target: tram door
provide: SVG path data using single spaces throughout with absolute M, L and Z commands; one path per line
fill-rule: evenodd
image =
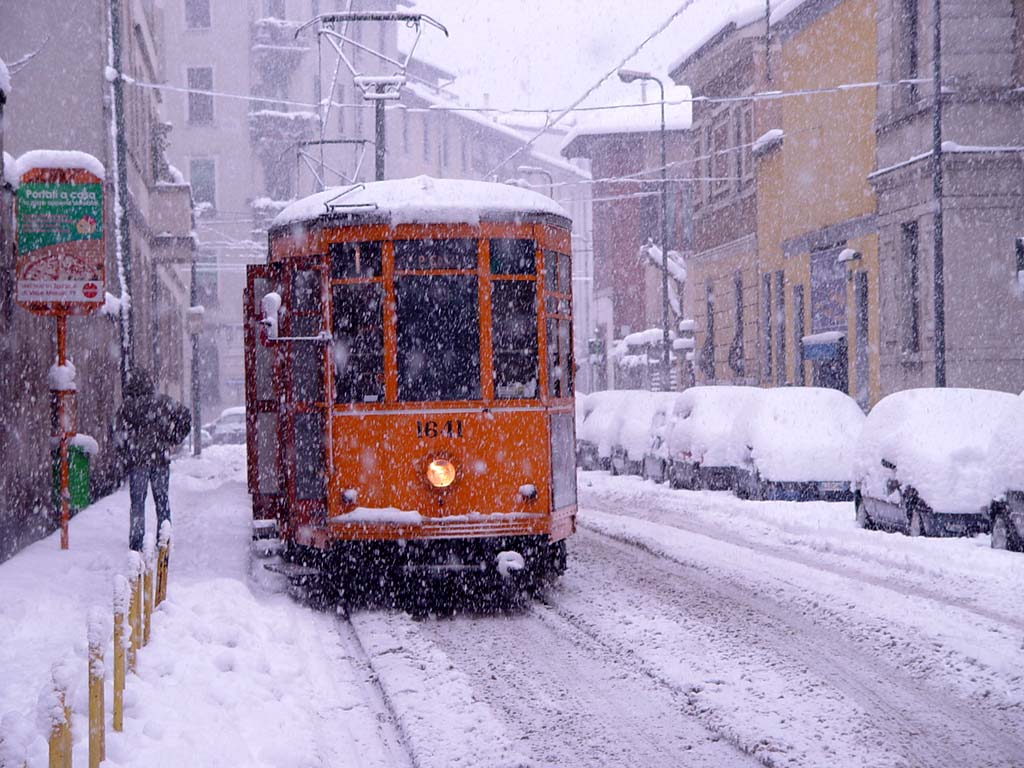
M 278 501 L 272 504 L 278 520 L 293 528 L 306 522 L 322 520 L 326 514 L 326 498 L 331 456 L 328 396 L 330 391 L 329 348 L 325 272 L 320 263 L 304 260 L 294 260 L 285 265 L 273 265 L 250 268 L 247 310 L 250 302 L 257 317 L 255 363 L 253 380 L 255 424 L 255 461 L 250 461 L 256 468 L 254 508 L 261 507 L 255 493 L 274 492 Z M 260 386 L 260 362 L 265 354 L 269 359 L 262 369 L 271 373 L 270 388 Z M 281 298 L 276 318 L 264 316 L 277 305 L 277 300 L 263 301 L 271 291 Z M 260 396 L 272 392 L 272 399 L 266 401 Z M 265 479 L 264 468 L 270 473 Z

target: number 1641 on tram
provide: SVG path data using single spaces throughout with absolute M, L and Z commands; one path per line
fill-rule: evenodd
M 275 523 L 289 559 L 328 568 L 343 588 L 357 588 L 396 573 L 412 574 L 415 588 L 430 592 L 437 577 L 468 576 L 486 583 L 538 586 L 565 570 L 566 540 L 575 530 L 576 501 L 574 431 L 570 222 L 563 210 L 546 196 L 506 185 L 419 177 L 332 189 L 293 203 L 276 218 L 270 230 L 268 263 L 249 267 L 245 295 L 245 337 L 248 479 L 257 526 Z

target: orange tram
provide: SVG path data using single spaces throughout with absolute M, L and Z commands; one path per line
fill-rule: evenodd
M 430 593 L 439 577 L 470 577 L 485 585 L 538 586 L 565 571 L 567 538 L 575 532 L 576 494 L 572 335 L 570 222 L 563 210 L 547 197 L 508 185 L 421 177 L 331 189 L 292 204 L 276 218 L 270 230 L 268 263 L 249 267 L 244 298 L 248 475 L 256 529 L 276 527 L 288 561 L 329 573 L 341 590 L 353 592 L 403 573 L 416 591 Z

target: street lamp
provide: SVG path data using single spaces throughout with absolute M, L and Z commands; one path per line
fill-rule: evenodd
M 623 83 L 631 83 L 637 81 L 653 81 L 659 86 L 660 94 L 661 195 L 662 206 L 661 227 L 662 269 L 662 314 L 663 336 L 662 363 L 662 390 L 670 390 L 669 335 L 668 253 L 668 222 L 666 136 L 665 103 L 664 85 L 659 78 L 650 73 L 626 69 L 619 69 L 618 76 Z
M 541 167 L 526 165 L 521 165 L 517 167 L 517 173 L 524 174 L 539 174 L 543 175 L 547 178 L 549 186 L 549 197 L 554 198 L 554 190 L 553 192 L 554 182 L 553 175 L 547 170 Z

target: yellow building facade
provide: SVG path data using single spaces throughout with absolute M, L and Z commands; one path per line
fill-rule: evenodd
M 759 378 L 761 385 L 819 385 L 843 389 L 867 408 L 879 399 L 878 246 L 875 196 L 867 178 L 874 168 L 876 96 L 875 87 L 834 88 L 842 84 L 870 83 L 877 78 L 876 0 L 813 0 L 774 27 L 775 88 L 787 94 L 761 113 L 776 125 L 758 124 L 760 138 L 755 147 L 757 177 L 758 339 Z

